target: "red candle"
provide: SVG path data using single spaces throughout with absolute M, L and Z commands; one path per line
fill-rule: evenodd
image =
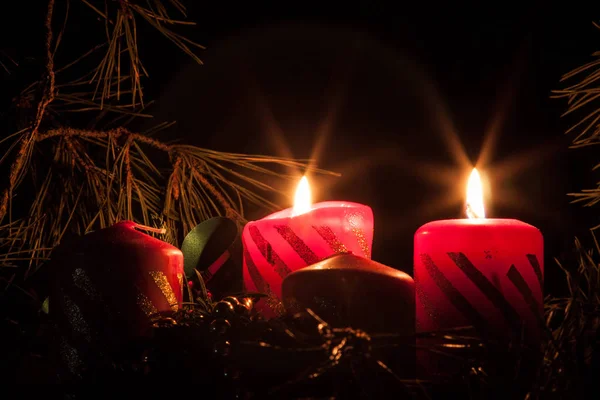
M 512 333 L 519 333 L 524 325 L 525 337 L 530 344 L 539 343 L 540 331 L 537 316 L 543 316 L 543 237 L 536 227 L 514 219 L 485 219 L 480 178 L 475 168 L 468 183 L 467 198 L 467 212 L 470 219 L 441 220 L 428 223 L 419 228 L 414 237 L 414 268 L 416 299 L 416 332 L 430 331 L 461 326 L 473 326 L 481 332 L 507 337 Z
M 52 256 L 52 263 L 55 269 L 53 291 L 50 300 L 50 312 L 59 323 L 67 345 L 76 347 L 78 343 L 85 343 L 90 348 L 96 346 L 118 348 L 127 339 L 144 335 L 149 332 L 151 315 L 161 312 L 177 310 L 182 300 L 183 253 L 175 247 L 139 230 L 155 230 L 129 221 L 123 221 L 108 228 L 95 231 L 61 244 Z
M 361 257 L 370 258 L 373 235 L 373 214 L 370 207 L 352 202 L 332 201 L 311 204 L 308 180 L 304 176 L 298 185 L 294 207 L 277 212 L 257 221 L 248 222 L 242 233 L 244 252 L 244 280 L 247 291 L 256 291 L 268 294 L 270 299 L 260 302 L 256 305 L 267 317 L 276 315 L 283 311 L 280 305 L 282 281 L 289 273 L 322 260 L 334 254 L 351 252 Z

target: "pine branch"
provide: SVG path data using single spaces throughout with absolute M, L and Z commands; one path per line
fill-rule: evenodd
M 37 109 L 35 118 L 30 128 L 21 138 L 21 144 L 15 160 L 11 166 L 8 186 L 4 189 L 0 198 L 0 222 L 2 222 L 7 213 L 10 195 L 23 178 L 23 172 L 27 164 L 33 148 L 38 131 L 43 119 L 48 105 L 53 101 L 55 90 L 54 59 L 52 51 L 52 42 L 53 38 L 52 23 L 52 19 L 54 8 L 54 0 L 49 0 L 45 25 L 46 29 L 46 75 L 41 90 L 42 94 Z
M 274 183 L 267 183 L 264 178 L 291 179 L 296 176 L 280 170 L 302 170 L 315 173 L 333 173 L 313 168 L 309 160 L 293 160 L 284 158 L 219 152 L 187 145 L 160 141 L 149 135 L 169 126 L 166 122 L 145 133 L 132 132 L 124 127 L 132 118 L 147 117 L 146 108 L 150 104 L 141 102 L 141 78 L 145 74 L 137 53 L 137 37 L 134 15 L 142 17 L 188 54 L 193 55 L 191 48 L 202 48 L 170 30 L 168 26 L 191 23 L 171 19 L 166 8 L 159 0 L 148 1 L 146 8 L 125 0 L 114 2 L 103 1 L 104 11 L 92 0 L 80 0 L 102 17 L 106 25 L 108 42 L 94 47 L 66 65 L 56 68 L 54 56 L 64 35 L 70 8 L 68 4 L 62 27 L 55 40 L 52 28 L 55 0 L 49 0 L 46 20 L 45 71 L 42 79 L 26 87 L 16 102 L 26 104 L 33 112 L 26 127 L 0 140 L 8 148 L 0 162 L 10 161 L 9 174 L 0 199 L 0 224 L 7 217 L 8 221 L 0 227 L 0 267 L 26 266 L 26 276 L 37 269 L 67 233 L 82 234 L 109 226 L 123 219 L 137 220 L 147 226 L 159 226 L 167 229 L 167 234 L 161 238 L 177 245 L 183 234 L 210 216 L 226 215 L 244 224 L 244 203 L 251 203 L 273 209 L 277 207 L 267 198 L 266 193 L 281 193 Z M 118 127 L 103 130 L 60 127 L 60 116 L 66 112 L 91 112 L 90 126 L 111 114 L 118 117 L 106 125 Z M 99 51 L 104 51 L 103 61 L 95 69 L 69 81 L 64 77 L 76 67 L 83 67 Z M 131 70 L 126 74 L 120 73 L 121 58 L 124 54 L 130 58 Z M 105 93 L 99 101 L 94 99 L 94 88 L 90 88 L 90 81 Z M 185 9 L 178 0 L 169 0 L 170 4 L 185 16 Z M 12 198 L 25 191 L 29 192 L 13 207 Z M 130 97 L 133 103 L 126 105 L 116 100 Z
M 575 134 L 571 148 L 580 148 L 600 144 L 600 107 L 598 103 L 600 96 L 600 50 L 592 54 L 593 60 L 563 75 L 561 82 L 576 80 L 576 82 L 563 89 L 552 91 L 552 98 L 563 98 L 567 100 L 568 106 L 562 117 L 578 113 L 582 116 L 565 132 L 569 134 Z M 568 195 L 574 197 L 573 203 L 581 203 L 587 207 L 596 205 L 600 200 L 600 182 L 596 189 L 586 189 L 579 193 L 569 193 Z M 600 28 L 598 24 L 594 22 L 595 28 Z M 594 170 L 600 167 L 599 163 Z
M 595 236 L 595 227 L 591 233 L 597 248 L 592 251 L 584 248 L 579 239 L 574 240 L 577 253 L 577 265 L 573 268 L 568 268 L 564 266 L 556 259 L 558 266 L 564 271 L 570 295 L 564 298 L 549 298 L 546 302 L 547 325 L 553 332 L 553 340 L 547 344 L 544 358 L 544 362 L 539 379 L 537 391 L 544 395 L 552 394 L 561 396 L 574 397 L 584 397 L 582 391 L 585 386 L 585 379 L 597 375 L 597 367 L 600 357 L 600 265 L 597 258 L 600 253 L 600 248 Z
M 95 84 L 92 100 L 100 97 L 100 109 L 104 108 L 106 100 L 114 98 L 120 102 L 122 95 L 129 92 L 131 96 L 131 106 L 144 105 L 143 94 L 142 78 L 147 77 L 148 73 L 139 56 L 138 50 L 137 17 L 140 17 L 188 55 L 197 63 L 202 64 L 201 59 L 196 55 L 195 50 L 206 48 L 167 28 L 167 25 L 196 25 L 192 22 L 173 19 L 166 8 L 160 0 L 148 1 L 146 7 L 127 0 L 118 0 L 115 7 L 110 7 L 108 1 L 104 1 L 104 11 L 90 0 L 80 0 L 104 20 L 107 39 L 107 51 L 88 82 Z M 185 8 L 178 0 L 170 0 L 171 5 L 175 7 L 179 13 L 185 16 Z M 121 85 L 125 83 L 122 77 L 127 76 L 130 84 L 129 89 L 122 89 Z M 127 67 L 130 73 L 122 74 Z
M 11 248 L 0 261 L 8 264 L 7 254 L 14 251 L 30 252 L 32 248 L 50 249 L 57 245 L 67 231 L 79 234 L 106 227 L 125 219 L 140 221 L 147 226 L 159 225 L 167 229 L 168 235 L 161 238 L 177 245 L 180 236 L 211 216 L 226 215 L 244 224 L 243 205 L 245 201 L 273 209 L 278 207 L 258 192 L 280 193 L 277 188 L 262 181 L 260 177 L 271 176 L 286 180 L 297 178 L 292 174 L 277 173 L 265 167 L 265 163 L 293 170 L 304 169 L 313 173 L 337 174 L 307 166 L 307 161 L 273 157 L 219 152 L 187 145 L 168 144 L 154 138 L 119 127 L 111 130 L 85 130 L 66 127 L 47 131 L 37 134 L 32 148 L 41 154 L 52 154 L 51 161 L 36 158 L 30 162 L 31 174 L 44 173 L 40 186 L 34 189 L 37 194 L 30 207 L 28 217 L 21 219 L 17 229 L 12 227 L 0 235 Z M 37 259 L 42 260 L 49 256 L 49 251 L 40 251 Z M 36 259 L 29 267 L 35 269 L 39 263 Z

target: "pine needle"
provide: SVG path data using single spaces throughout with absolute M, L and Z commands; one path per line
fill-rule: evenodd
M 107 40 L 107 51 L 88 83 L 96 84 L 93 99 L 100 98 L 100 109 L 104 109 L 105 101 L 114 98 L 119 101 L 123 93 L 121 87 L 124 82 L 121 79 L 123 68 L 129 68 L 129 88 L 123 90 L 131 92 L 131 106 L 135 107 L 138 103 L 144 105 L 142 78 L 147 77 L 148 73 L 143 64 L 138 52 L 139 44 L 137 31 L 137 17 L 141 18 L 189 56 L 197 63 L 202 64 L 202 61 L 195 52 L 205 47 L 168 28 L 169 25 L 173 26 L 196 25 L 192 22 L 172 18 L 166 6 L 159 0 L 148 1 L 145 6 L 131 2 L 105 2 L 105 10 L 100 9 L 87 0 L 80 0 L 104 20 Z M 186 16 L 184 6 L 178 0 L 170 0 L 169 2 L 181 15 Z M 118 84 L 113 85 L 114 81 Z
M 563 98 L 567 100 L 568 107 L 562 116 L 579 115 L 575 123 L 567 130 L 566 134 L 575 134 L 571 147 L 578 148 L 600 144 L 600 105 L 598 101 L 600 97 L 600 51 L 592 54 L 593 60 L 563 75 L 561 82 L 574 81 L 576 82 L 562 89 L 554 90 L 551 97 L 556 98 Z M 600 184 L 594 189 L 585 189 L 578 193 L 569 193 L 568 195 L 574 197 L 573 203 L 580 203 L 587 207 L 594 206 L 600 202 Z

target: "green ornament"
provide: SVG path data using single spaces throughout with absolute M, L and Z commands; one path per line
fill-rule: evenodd
M 184 271 L 187 279 L 199 279 L 217 299 L 228 294 L 237 292 L 241 290 L 243 281 L 241 263 L 240 228 L 234 220 L 224 217 L 215 217 L 202 222 L 190 231 L 185 237 L 181 248 L 184 258 Z

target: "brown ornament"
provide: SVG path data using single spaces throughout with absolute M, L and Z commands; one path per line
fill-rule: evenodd
M 415 373 L 415 290 L 414 281 L 408 274 L 363 257 L 347 253 L 335 255 L 310 266 L 293 272 L 284 279 L 282 285 L 283 304 L 288 312 L 294 313 L 309 308 L 333 328 L 344 328 L 348 327 L 365 331 L 374 338 L 379 334 L 392 334 L 383 341 L 391 341 L 392 346 L 373 350 L 373 357 L 382 361 L 403 378 L 413 378 Z
M 288 312 L 297 312 L 309 308 L 333 327 L 350 327 L 363 330 L 369 333 L 396 333 L 414 335 L 414 318 L 415 308 L 413 279 L 405 273 L 369 259 L 347 253 L 335 255 L 310 266 L 291 273 L 284 280 L 282 286 L 283 303 Z

